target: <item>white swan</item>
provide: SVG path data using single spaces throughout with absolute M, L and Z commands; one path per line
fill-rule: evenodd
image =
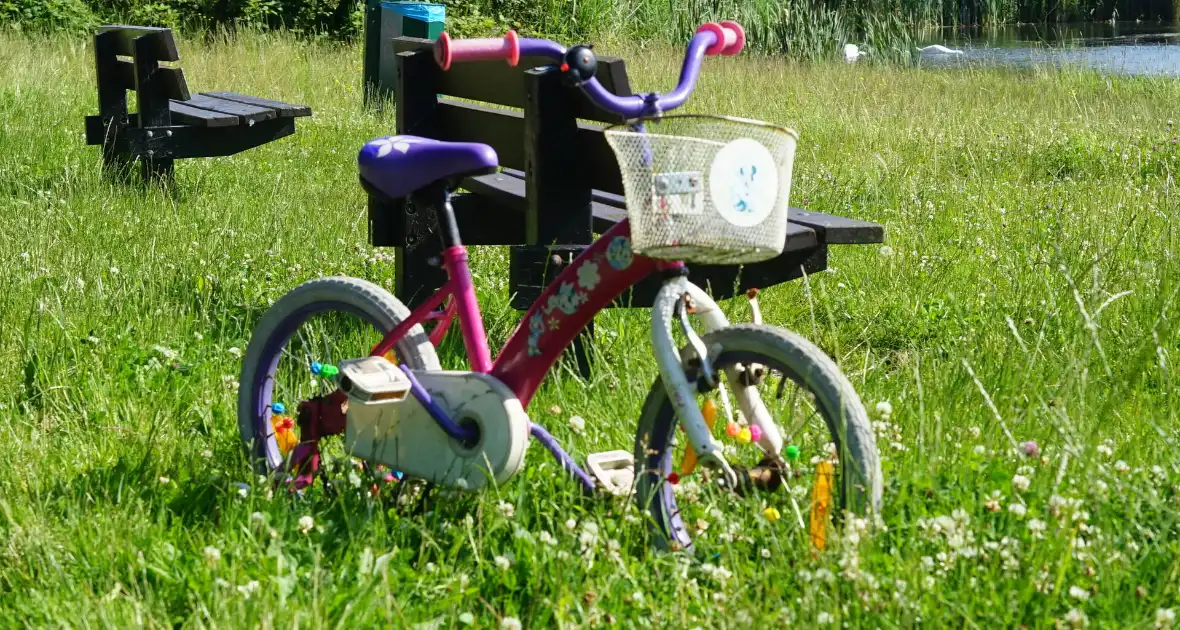
M 847 63 L 855 63 L 861 56 L 865 56 L 869 53 L 860 50 L 855 44 L 845 44 L 844 49 L 844 58 Z
M 953 55 L 964 54 L 962 50 L 953 49 L 937 44 L 916 48 L 921 53 L 951 54 Z

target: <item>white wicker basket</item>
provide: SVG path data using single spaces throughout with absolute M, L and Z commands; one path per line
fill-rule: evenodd
M 770 259 L 780 254 L 785 245 L 790 184 L 798 136 L 793 130 L 757 121 L 729 117 L 685 115 L 646 119 L 637 123 L 608 127 L 604 133 L 616 156 L 622 176 L 634 252 L 652 258 L 712 264 L 744 264 Z

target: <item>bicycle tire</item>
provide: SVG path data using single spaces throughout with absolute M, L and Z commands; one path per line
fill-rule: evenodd
M 839 505 L 846 510 L 858 513 L 880 512 L 883 486 L 879 455 L 871 423 L 855 389 L 831 359 L 815 345 L 795 333 L 775 327 L 757 324 L 740 324 L 717 330 L 701 337 L 715 366 L 727 364 L 730 360 L 767 365 L 778 370 L 812 394 L 840 455 Z M 657 377 L 648 394 L 638 424 L 635 441 L 636 499 L 639 508 L 650 515 L 655 544 L 662 549 L 692 549 L 692 539 L 682 521 L 672 486 L 667 480 L 672 470 L 672 441 L 678 423 L 661 379 Z M 683 358 L 691 350 L 686 347 L 680 352 Z M 696 374 L 689 373 L 690 381 L 696 381 Z

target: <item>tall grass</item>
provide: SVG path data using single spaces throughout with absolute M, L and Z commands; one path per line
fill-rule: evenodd
M 228 158 L 180 161 L 175 193 L 117 187 L 100 179 L 98 150 L 83 145 L 82 120 L 96 108 L 88 39 L 0 37 L 0 541 L 0 627 L 512 627 L 511 618 L 533 627 L 897 627 L 1167 627 L 1180 599 L 1180 427 L 1177 194 L 1176 81 L 1076 73 L 805 64 L 759 56 L 709 59 L 689 110 L 743 115 L 788 125 L 800 131 L 792 204 L 885 224 L 886 246 L 832 246 L 827 272 L 762 293 L 764 317 L 821 343 L 849 375 L 874 415 L 887 481 L 883 531 L 834 533 L 830 550 L 814 556 L 791 518 L 771 524 L 754 511 L 713 518 L 707 535 L 740 532 L 717 558 L 652 553 L 642 523 L 624 501 L 586 501 L 535 444 L 520 477 L 479 495 L 442 494 L 425 514 L 411 515 L 352 491 L 300 499 L 270 492 L 247 472 L 234 417 L 239 357 L 267 304 L 301 282 L 326 274 L 348 274 L 386 283 L 394 273 L 388 254 L 366 246 L 364 197 L 356 182 L 355 151 L 368 139 L 393 131 L 393 118 L 361 107 L 359 47 L 311 45 L 275 35 L 180 43 L 189 84 L 200 90 L 226 89 L 312 105 L 315 114 L 292 137 Z M 549 379 L 529 410 L 577 455 L 630 446 L 638 411 L 654 375 L 643 312 L 611 311 L 599 319 L 602 359 L 590 383 L 563 372 Z M 493 342 L 502 341 L 520 316 L 507 308 L 505 251 L 474 247 L 474 271 Z M 624 56 L 637 89 L 665 89 L 674 82 L 681 50 L 606 46 Z M 1040 444 L 1037 458 L 1014 454 L 1007 434 Z M 735 321 L 750 316 L 741 301 L 724 305 Z M 573 414 L 587 418 L 585 434 L 569 426 Z M 443 362 L 462 361 L 451 345 Z
M 744 26 L 752 50 L 806 60 L 837 58 L 844 43 L 855 43 L 871 51 L 877 59 L 908 61 L 916 37 L 944 27 L 969 25 L 989 27 L 1019 22 L 1109 19 L 1113 6 L 1087 0 L 1068 0 L 1064 3 L 1014 0 L 889 0 L 884 2 L 815 0 L 564 0 L 546 0 L 526 3 L 518 0 L 460 0 L 447 7 L 454 31 L 461 35 L 493 35 L 506 28 L 573 41 L 580 40 L 647 41 L 682 44 L 702 22 L 732 18 Z M 1120 7 L 1120 16 L 1171 19 L 1177 15 L 1170 6 L 1156 3 Z M 474 21 L 468 15 L 482 16 Z

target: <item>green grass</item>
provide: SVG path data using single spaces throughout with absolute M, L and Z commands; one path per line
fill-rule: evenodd
M 309 45 L 273 35 L 220 44 L 181 41 L 186 74 L 194 89 L 230 89 L 313 106 L 295 136 L 231 158 L 180 162 L 176 195 L 114 187 L 100 180 L 98 150 L 83 145 L 81 120 L 96 107 L 90 48 L 82 40 L 20 38 L 0 35 L 0 377 L 0 627 L 284 627 L 459 626 L 465 612 L 482 628 L 513 616 L 529 626 L 724 627 L 811 625 L 828 619 L 858 627 L 1047 627 L 1085 615 L 1095 627 L 1153 627 L 1158 611 L 1180 602 L 1177 335 L 1176 145 L 1170 124 L 1180 92 L 1175 80 L 972 69 L 944 72 L 871 66 L 803 65 L 763 58 L 710 59 L 689 110 L 745 115 L 790 125 L 802 134 L 791 199 L 797 205 L 886 224 L 888 246 L 833 246 L 828 272 L 763 293 L 766 318 L 821 343 L 840 363 L 871 409 L 888 400 L 894 412 L 878 426 L 887 479 L 883 533 L 841 541 L 814 558 L 790 518 L 771 525 L 757 514 L 725 515 L 743 534 L 718 558 L 689 559 L 649 551 L 644 527 L 623 502 L 585 501 L 536 445 L 521 476 L 483 495 L 440 495 L 431 513 L 411 518 L 359 497 L 298 500 L 271 495 L 247 472 L 234 416 L 238 349 L 270 302 L 302 281 L 333 273 L 387 281 L 394 266 L 365 244 L 364 197 L 356 182 L 354 155 L 364 141 L 393 130 L 393 119 L 361 110 L 359 49 Z M 592 451 L 630 447 L 636 417 L 655 370 L 646 345 L 646 313 L 616 311 L 601 318 L 603 368 L 589 384 L 563 372 L 547 382 L 530 411 L 580 458 Z M 475 271 L 493 342 L 503 341 L 519 316 L 507 307 L 505 252 L 491 248 L 475 254 Z M 675 52 L 626 50 L 634 86 L 666 90 L 676 74 Z M 1012 455 L 1014 441 L 1036 440 L 1044 453 L 1038 461 Z M 577 539 L 586 522 L 598 524 L 598 540 L 585 555 Z M 594 430 L 575 435 L 566 422 L 576 413 Z M 748 318 L 745 304 L 727 304 L 734 320 Z M 1012 486 L 1017 473 L 1032 480 L 1025 492 Z M 496 555 L 514 558 L 509 570 L 497 569 Z M 305 534 L 297 522 L 306 515 L 316 524 Z M 1027 505 L 1023 519 L 1007 507 Z

